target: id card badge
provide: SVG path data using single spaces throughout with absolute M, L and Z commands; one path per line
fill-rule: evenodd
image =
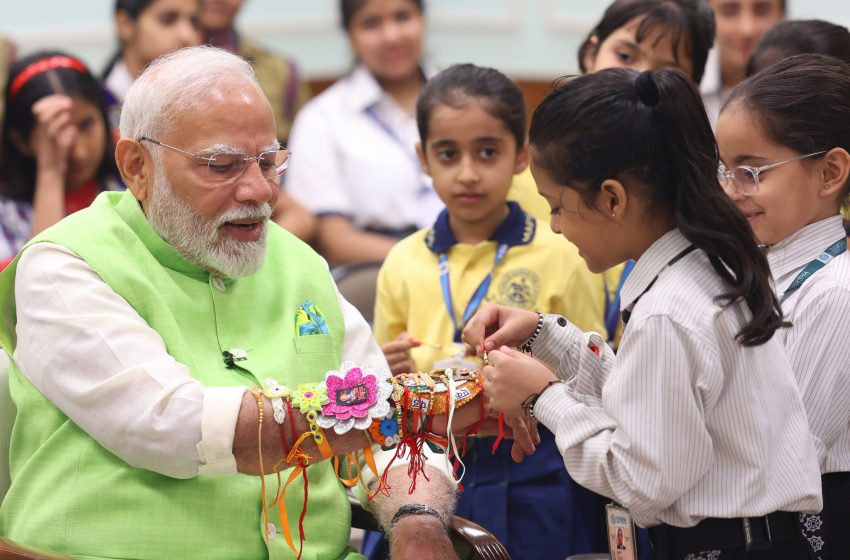
M 637 560 L 636 546 L 635 541 L 635 528 L 629 511 L 624 507 L 611 503 L 606 506 L 606 519 L 609 543 L 610 556 L 611 560 Z
M 434 369 L 464 369 L 473 370 L 478 369 L 480 365 L 466 358 L 462 355 L 457 355 L 447 359 L 438 361 L 434 363 Z

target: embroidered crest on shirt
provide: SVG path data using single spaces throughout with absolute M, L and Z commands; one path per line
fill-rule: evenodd
M 495 297 L 497 303 L 513 307 L 532 310 L 537 306 L 537 302 L 540 295 L 540 278 L 535 272 L 527 268 L 519 268 L 504 272 L 499 282 Z

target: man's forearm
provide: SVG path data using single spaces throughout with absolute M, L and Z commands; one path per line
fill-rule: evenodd
M 296 438 L 309 431 L 309 423 L 296 407 L 292 409 L 292 416 L 288 415 L 281 429 L 273 417 L 273 409 L 269 400 L 263 396 L 262 448 L 263 452 L 263 469 L 266 474 L 279 470 L 287 468 L 281 430 L 290 451 L 293 446 Z M 258 440 L 260 435 L 257 399 L 251 392 L 245 391 L 234 435 L 233 452 L 239 472 L 252 475 L 260 475 Z M 344 455 L 367 447 L 370 443 L 364 431 L 353 429 L 342 435 L 338 435 L 332 429 L 323 431 L 334 455 Z M 322 461 L 323 457 L 312 437 L 305 437 L 299 448 L 310 458 L 305 460 L 310 464 Z
M 236 461 L 238 471 L 246 474 L 259 475 L 260 469 L 258 448 L 259 424 L 257 400 L 253 393 L 245 391 L 237 422 L 232 450 Z M 286 468 L 288 464 L 279 462 L 285 458 L 286 451 L 283 446 L 280 426 L 274 421 L 272 405 L 269 400 L 263 396 L 262 448 L 263 452 L 263 472 L 269 473 Z M 342 435 L 336 434 L 331 428 L 323 431 L 334 456 L 347 454 L 364 448 L 371 444 L 364 431 L 353 429 Z M 481 401 L 483 395 L 479 395 L 454 413 L 452 429 L 453 433 L 465 433 L 483 417 Z M 296 439 L 309 430 L 309 424 L 304 416 L 297 408 L 293 407 L 291 416 L 287 415 L 282 431 L 288 448 L 291 449 Z M 310 458 L 306 461 L 311 464 L 323 460 L 322 454 L 312 437 L 306 437 L 299 447 Z M 445 435 L 447 431 L 448 414 L 437 414 L 432 416 L 431 429 L 435 434 Z M 294 431 L 292 425 L 294 419 Z

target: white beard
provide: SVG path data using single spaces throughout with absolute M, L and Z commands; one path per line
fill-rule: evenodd
M 267 223 L 272 214 L 271 206 L 267 203 L 246 203 L 211 218 L 202 216 L 184 200 L 176 195 L 162 168 L 158 166 L 154 179 L 154 183 L 146 213 L 147 219 L 155 231 L 187 260 L 211 272 L 232 278 L 252 275 L 262 267 L 265 258 Z M 225 223 L 242 219 L 250 219 L 262 222 L 260 239 L 246 243 L 220 234 L 220 227 Z

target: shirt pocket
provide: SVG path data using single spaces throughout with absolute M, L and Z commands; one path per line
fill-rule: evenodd
M 334 353 L 336 349 L 337 343 L 334 336 L 330 334 L 315 334 L 307 336 L 297 336 L 293 338 L 296 353 L 303 354 Z

